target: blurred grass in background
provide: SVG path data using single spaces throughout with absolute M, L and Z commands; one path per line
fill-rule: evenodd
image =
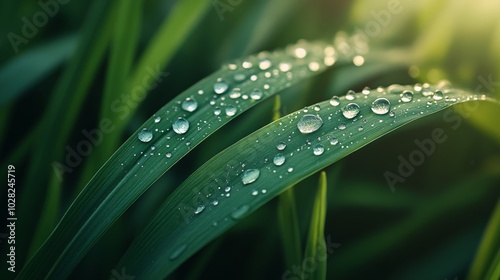
M 364 67 L 347 66 L 335 68 L 281 93 L 281 111 L 285 114 L 351 89 L 423 82 L 434 83 L 446 78 L 455 86 L 500 98 L 500 4 L 494 1 L 329 1 L 323 0 L 221 1 L 102 1 L 57 3 L 57 11 L 27 36 L 22 32 L 27 20 L 34 24 L 43 8 L 37 2 L 6 0 L 0 4 L 0 29 L 3 36 L 0 47 L 0 132 L 2 169 L 9 164 L 15 165 L 17 174 L 17 209 L 19 217 L 17 263 L 20 268 L 49 234 L 71 202 L 96 171 L 129 135 L 151 115 L 180 92 L 217 69 L 225 61 L 260 51 L 282 47 L 299 39 L 331 40 L 338 31 L 364 34 L 370 48 Z M 440 113 L 409 125 L 358 151 L 327 170 L 329 181 L 336 188 L 328 191 L 325 235 L 340 245 L 328 259 L 328 278 L 347 279 L 465 279 L 500 194 L 500 128 L 496 122 L 500 117 L 498 107 L 482 103 L 473 113 L 463 112 L 451 123 Z M 181 182 L 211 157 L 244 136 L 268 123 L 273 117 L 271 101 L 267 101 L 219 130 L 176 165 L 140 198 L 107 233 L 75 270 L 72 279 L 107 278 L 132 240 L 141 230 L 164 198 Z M 280 278 L 287 269 L 280 246 L 281 234 L 276 222 L 276 202 L 266 205 L 186 262 L 172 278 L 205 279 L 214 277 L 268 279 Z M 386 171 L 397 172 L 400 155 L 406 158 L 416 147 L 414 140 L 429 138 L 434 128 L 442 128 L 449 138 L 406 179 L 391 189 L 383 176 Z M 60 180 L 52 165 L 54 161 L 63 162 L 67 153 L 87 137 L 83 132 L 98 128 L 104 118 L 110 118 L 115 126 L 113 131 L 104 135 L 101 142 Z M 111 109 L 114 102 L 133 89 L 147 71 L 156 71 L 157 86 L 143 99 L 130 105 L 124 117 Z M 294 187 L 301 236 L 307 236 L 316 180 L 314 176 Z M 499 251 L 498 239 L 491 250 Z M 12 32 L 25 39 L 13 39 Z M 6 193 L 2 191 L 1 199 L 6 202 Z

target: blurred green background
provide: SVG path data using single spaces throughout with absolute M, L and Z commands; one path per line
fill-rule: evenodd
M 49 234 L 79 191 L 111 154 L 149 117 L 180 92 L 217 69 L 226 61 L 261 51 L 281 48 L 300 39 L 329 41 L 339 32 L 362 34 L 370 47 L 363 66 L 339 65 L 311 80 L 288 89 L 281 94 L 283 115 L 347 91 L 394 84 L 433 83 L 446 79 L 454 86 L 500 99 L 500 2 L 491 0 L 467 1 L 409 1 L 246 0 L 188 1 L 184 10 L 173 12 L 181 1 L 140 1 L 136 2 L 139 17 L 121 18 L 116 16 L 120 1 L 43 1 L 3 0 L 0 6 L 0 132 L 2 169 L 9 164 L 16 165 L 18 228 L 17 262 L 20 269 Z M 411 124 L 371 144 L 327 169 L 329 181 L 327 217 L 325 235 L 341 245 L 328 258 L 328 279 L 465 279 L 494 208 L 500 197 L 500 112 L 496 105 L 481 104 L 476 108 L 463 107 L 452 114 L 456 121 L 450 122 L 442 112 Z M 272 117 L 272 99 L 240 116 L 201 144 L 149 189 L 108 232 L 74 271 L 72 279 L 102 279 L 110 277 L 112 269 L 133 239 L 144 227 L 163 199 L 198 167 L 218 152 L 269 122 Z M 285 267 L 277 224 L 276 205 L 274 200 L 201 251 L 177 270 L 171 279 L 279 279 L 289 268 Z M 166 77 L 137 106 L 125 120 L 116 119 L 117 128 L 60 180 L 53 167 L 54 162 L 63 162 L 68 147 L 75 147 L 85 136 L 82 131 L 96 129 L 103 117 L 109 117 L 109 104 L 128 89 L 123 84 L 132 78 L 133 69 L 144 71 L 139 62 L 159 33 L 162 39 L 157 57 L 152 57 Z M 430 138 L 434 128 L 442 128 L 448 137 L 405 181 L 391 188 L 384 177 L 386 171 L 397 173 L 400 155 L 406 159 L 417 147 L 414 140 Z M 317 177 L 313 176 L 295 187 L 301 232 L 306 236 Z M 109 78 L 110 61 L 119 61 L 123 57 L 111 50 L 118 45 L 123 46 L 125 80 L 113 84 Z M 161 29 L 167 19 L 174 21 L 173 28 Z M 7 275 L 4 261 L 1 275 Z M 0 201 L 7 201 L 3 190 Z M 5 249 L 2 239 L 2 257 Z

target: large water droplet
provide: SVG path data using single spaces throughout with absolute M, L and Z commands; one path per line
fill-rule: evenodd
M 205 208 L 205 206 L 203 205 L 199 205 L 201 206 L 198 206 L 194 212 L 195 215 L 196 213 L 196 215 L 201 213 Z
M 186 250 L 187 246 L 188 245 L 184 244 L 180 246 L 171 253 L 169 257 L 170 260 L 175 260 L 177 258 Z
M 189 128 L 189 121 L 181 117 L 179 117 L 172 125 L 172 127 L 175 133 L 179 134 L 183 134 L 187 132 Z
M 230 105 L 225 108 L 225 112 L 227 116 L 234 116 L 236 114 L 237 110 L 236 106 Z
M 263 94 L 261 90 L 256 88 L 257 89 L 252 90 L 252 92 L 250 94 L 250 98 L 254 100 L 257 100 L 261 99 L 261 98 Z
M 364 89 L 363 87 L 362 93 L 365 95 L 369 95 L 371 91 L 369 87 L 365 87 Z
M 214 115 L 218 116 L 219 115 L 221 114 L 221 109 L 217 107 L 215 108 L 214 109 Z
M 322 144 L 318 144 L 313 147 L 313 151 L 314 155 L 322 155 L 324 152 L 324 146 Z
M 156 123 L 159 123 L 161 121 L 161 117 L 160 116 L 156 116 L 154 119 L 155 124 Z
M 145 128 L 138 133 L 138 139 L 142 142 L 148 142 L 152 140 L 153 136 L 152 132 Z
M 439 90 L 436 90 L 433 95 L 433 99 L 436 100 L 442 100 L 443 98 L 443 92 Z
M 413 92 L 408 90 L 405 90 L 405 92 L 404 90 L 402 94 L 401 92 L 401 101 L 406 103 L 407 102 L 411 102 L 413 98 Z
M 236 220 L 242 219 L 248 212 L 250 209 L 251 208 L 247 205 L 244 205 L 242 206 L 233 212 L 232 211 L 231 217 Z
M 333 106 L 338 106 L 340 104 L 340 100 L 338 96 L 333 96 L 330 100 L 330 104 Z
M 359 113 L 360 112 L 360 108 L 358 104 L 354 103 L 349 103 L 342 109 L 342 113 L 344 117 L 348 119 L 352 119 L 356 117 Z
M 214 84 L 214 92 L 218 94 L 220 94 L 225 93 L 228 88 L 228 84 L 223 81 L 219 81 Z
M 256 169 L 248 169 L 244 171 L 242 177 L 242 181 L 244 185 L 250 184 L 254 182 L 259 178 L 260 174 L 260 170 Z
M 284 155 L 280 153 L 278 153 L 278 155 L 277 153 L 273 159 L 273 163 L 277 166 L 279 166 L 283 165 L 286 159 Z
M 279 151 L 280 149 L 280 151 L 285 149 L 287 145 L 286 144 L 286 143 L 282 141 L 280 142 L 276 145 L 276 147 Z
M 330 139 L 330 144 L 333 145 L 337 145 L 339 141 L 338 140 L 336 137 L 334 137 Z
M 376 114 L 380 115 L 387 114 L 390 110 L 390 102 L 388 99 L 384 98 L 377 98 L 372 104 L 371 106 L 371 110 Z
M 198 106 L 198 105 L 197 101 L 193 98 L 188 97 L 188 98 L 185 99 L 181 106 L 183 110 L 190 112 L 192 112 L 196 110 Z
M 308 134 L 317 131 L 323 124 L 323 120 L 317 115 L 309 114 L 307 114 L 303 116 L 297 124 L 297 127 L 301 133 L 306 134 Z

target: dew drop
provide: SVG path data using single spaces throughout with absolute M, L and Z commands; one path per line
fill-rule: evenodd
M 254 196 L 258 195 L 259 191 L 258 193 L 258 190 L 253 190 L 251 194 Z
M 175 260 L 177 258 L 186 250 L 187 246 L 188 245 L 184 244 L 180 246 L 171 253 L 169 257 L 170 260 Z
M 219 116 L 221 113 L 221 109 L 217 107 L 217 108 L 214 109 L 214 115 Z
M 179 134 L 183 134 L 187 132 L 189 128 L 189 121 L 181 117 L 179 117 L 172 125 L 172 127 L 175 133 Z
M 233 74 L 233 79 L 234 81 L 240 83 L 238 82 L 242 82 L 246 79 L 246 75 L 244 73 L 240 72 Z
M 233 212 L 232 211 L 231 217 L 236 220 L 242 219 L 248 212 L 250 209 L 251 208 L 247 205 L 244 205 L 242 206 Z
M 199 214 L 205 210 L 205 206 L 203 205 L 199 205 L 201 206 L 198 206 L 194 212 L 194 214 L 197 214 L 195 215 Z
M 231 187 L 230 186 L 226 186 L 224 190 L 226 192 L 230 192 L 231 191 Z
M 277 153 L 273 159 L 273 163 L 277 166 L 280 166 L 284 164 L 286 159 L 284 155 L 280 153 L 278 153 L 278 155 Z
M 330 139 L 330 144 L 333 145 L 337 145 L 339 141 L 338 140 L 336 137 L 334 137 Z
M 248 61 L 244 61 L 242 64 L 242 67 L 246 69 L 248 69 L 254 66 L 253 65 L 252 63 Z
M 161 121 L 161 117 L 160 116 L 156 116 L 154 119 L 155 124 L 156 123 L 159 123 Z
M 344 117 L 348 119 L 352 119 L 356 117 L 359 113 L 360 112 L 360 108 L 358 104 L 354 103 L 349 103 L 342 109 L 342 113 Z
M 355 99 L 355 92 L 353 90 L 349 90 L 346 94 L 346 98 L 347 100 L 351 100 L 351 101 Z
M 241 90 L 238 88 L 234 88 L 234 90 L 233 88 L 229 94 L 229 97 L 232 99 L 236 99 L 240 97 L 241 95 Z
M 270 60 L 266 59 L 263 60 L 259 62 L 259 67 L 261 70 L 265 70 L 269 69 L 272 65 Z
M 181 106 L 183 110 L 190 112 L 192 112 L 196 110 L 198 106 L 198 105 L 197 101 L 193 98 L 187 97 L 183 102 Z
M 297 127 L 301 133 L 306 134 L 308 134 L 317 131 L 323 124 L 323 120 L 317 115 L 309 114 L 307 114 L 303 116 L 297 124 Z
M 287 71 L 291 70 L 291 64 L 282 62 L 282 63 L 279 64 L 279 69 L 283 72 L 289 72 Z
M 318 144 L 313 147 L 313 151 L 314 155 L 322 155 L 324 152 L 324 146 L 322 144 Z
M 152 140 L 153 136 L 152 132 L 145 128 L 138 133 L 138 139 L 142 142 L 146 143 Z
M 262 94 L 263 94 L 261 90 L 256 88 L 257 89 L 252 90 L 252 92 L 250 94 L 250 98 L 254 100 L 258 100 L 262 98 Z
M 298 58 L 303 58 L 307 55 L 307 51 L 303 48 L 299 48 L 301 47 L 294 49 L 294 55 Z
M 413 98 L 413 92 L 408 90 L 405 90 L 405 92 L 404 90 L 402 94 L 401 92 L 401 101 L 407 103 L 407 102 L 411 102 Z
M 388 99 L 384 98 L 378 98 L 372 103 L 371 108 L 371 109 L 375 114 L 382 115 L 386 114 L 389 112 L 390 108 L 390 102 Z
M 369 87 L 365 87 L 362 91 L 363 94 L 365 95 L 369 95 L 370 93 L 370 88 Z
M 225 108 L 225 112 L 227 116 L 234 116 L 236 114 L 237 110 L 236 106 L 230 105 Z
M 443 92 L 439 90 L 436 90 L 433 95 L 433 99 L 436 100 L 442 100 L 443 98 Z
M 213 87 L 215 93 L 220 94 L 225 93 L 228 88 L 228 84 L 223 81 L 219 81 L 215 83 Z
M 282 141 L 280 142 L 276 145 L 276 147 L 279 151 L 280 149 L 280 151 L 285 149 L 287 145 L 286 144 L 286 143 Z
M 346 128 L 346 124 L 345 123 L 341 123 L 338 125 L 338 129 L 341 130 L 347 129 Z
M 340 104 L 340 100 L 338 96 L 333 96 L 330 100 L 330 104 L 333 106 L 338 106 Z
M 254 182 L 258 179 L 260 175 L 260 171 L 257 169 L 248 169 L 244 171 L 242 177 L 242 182 L 245 186 Z

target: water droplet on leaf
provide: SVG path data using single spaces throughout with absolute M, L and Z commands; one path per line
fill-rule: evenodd
M 175 133 L 179 134 L 183 134 L 187 132 L 189 128 L 189 121 L 181 117 L 179 117 L 172 125 L 172 127 Z
M 277 153 L 273 159 L 273 163 L 277 166 L 279 166 L 283 165 L 286 159 L 284 155 L 280 153 L 278 153 L 278 155 Z
M 259 178 L 260 174 L 260 170 L 256 169 L 248 169 L 244 171 L 242 177 L 242 182 L 245 186 L 254 182 Z
M 185 99 L 181 106 L 183 110 L 190 112 L 192 112 L 196 110 L 198 106 L 198 105 L 197 101 L 193 98 L 188 97 L 188 98 Z
M 354 103 L 349 103 L 342 109 L 342 113 L 344 117 L 348 119 L 352 119 L 356 117 L 359 113 L 360 112 L 360 108 L 358 104 Z
M 333 106 L 338 106 L 340 104 L 340 100 L 338 96 L 333 96 L 330 100 L 330 104 Z
M 318 144 L 313 147 L 313 151 L 314 155 L 322 155 L 324 152 L 324 146 L 322 144 Z
M 411 102 L 413 98 L 413 92 L 408 90 L 405 90 L 405 92 L 404 90 L 402 94 L 401 92 L 401 101 L 406 103 L 407 102 Z
M 138 133 L 138 139 L 142 142 L 148 142 L 152 140 L 153 136 L 152 132 L 145 128 Z
M 388 99 L 384 98 L 378 98 L 372 103 L 371 108 L 371 110 L 376 114 L 381 115 L 386 114 L 389 112 L 390 108 L 390 102 Z
M 227 116 L 234 116 L 236 114 L 237 110 L 236 106 L 230 105 L 226 107 L 225 112 Z
M 307 114 L 303 116 L 297 124 L 297 127 L 301 133 L 306 134 L 308 134 L 317 131 L 323 124 L 323 120 L 317 115 L 309 114 Z
M 220 81 L 215 83 L 213 88 L 215 93 L 220 94 L 225 93 L 228 88 L 228 84 L 222 81 Z

